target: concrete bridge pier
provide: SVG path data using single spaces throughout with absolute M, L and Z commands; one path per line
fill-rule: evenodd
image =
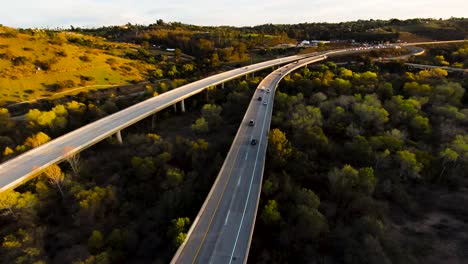
M 186 109 L 185 108 L 185 104 L 183 99 L 181 102 L 180 100 L 181 108 L 181 112 L 184 113 Z
M 121 134 L 121 130 L 120 130 L 115 134 L 117 139 L 117 140 L 119 144 L 123 144 L 122 135 Z
M 177 114 L 177 103 L 176 103 L 174 104 L 173 105 L 174 110 Z
M 221 88 L 224 89 L 224 83 L 225 82 L 221 83 Z

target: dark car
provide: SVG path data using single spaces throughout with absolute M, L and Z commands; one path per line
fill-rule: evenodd
M 257 101 L 258 99 L 258 101 L 262 101 L 262 97 L 258 97 Z
M 250 143 L 252 145 L 256 145 L 257 144 L 257 140 L 256 139 L 252 139 Z
M 250 120 L 249 122 L 249 126 L 254 126 L 255 123 L 254 120 Z

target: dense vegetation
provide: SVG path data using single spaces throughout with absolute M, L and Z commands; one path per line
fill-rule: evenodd
M 124 145 L 119 145 L 113 137 L 76 156 L 71 157 L 59 166 L 52 166 L 39 177 L 14 190 L 0 194 L 0 225 L 0 254 L 4 263 L 150 263 L 167 263 L 183 239 L 208 192 L 220 168 L 253 90 L 248 88 L 259 84 L 260 77 L 249 81 L 228 82 L 225 89 L 212 89 L 186 100 L 186 106 L 191 112 L 182 115 L 174 113 L 172 107 L 123 131 Z M 133 102 L 126 98 L 110 98 L 98 105 L 95 99 L 83 98 L 79 102 L 74 101 L 58 104 L 48 111 L 32 110 L 27 115 L 27 122 L 14 122 L 8 119 L 8 113 L 3 110 L 0 120 L 3 128 L 1 139 L 4 160 L 46 142 L 51 138 L 130 105 L 143 98 L 134 98 Z M 16 137 L 23 139 L 15 143 Z
M 397 62 L 376 64 L 369 57 L 355 56 L 340 59 L 357 62 L 342 68 L 332 63 L 306 68 L 285 78 L 277 92 L 260 207 L 249 261 L 256 263 L 441 263 L 449 257 L 457 262 L 468 259 L 465 248 L 468 244 L 466 203 L 468 155 L 468 78 L 441 70 L 405 71 L 404 64 Z M 166 263 L 183 240 L 221 165 L 253 90 L 260 80 L 254 79 L 228 82 L 226 89 L 212 88 L 185 101 L 189 113 L 179 114 L 167 109 L 125 130 L 123 146 L 111 138 L 56 166 L 51 166 L 39 177 L 14 190 L 0 194 L 0 255 L 5 263 Z M 335 24 L 266 25 L 246 28 L 220 27 L 201 27 L 160 21 L 150 26 L 130 25 L 92 29 L 72 28 L 71 32 L 0 29 L 0 40 L 23 41 L 23 46 L 8 44 L 0 46 L 0 64 L 7 89 L 1 88 L 4 101 L 29 99 L 16 90 L 29 78 L 34 79 L 30 85 L 41 85 L 24 93 L 47 95 L 83 85 L 145 81 L 142 93 L 122 98 L 112 93 L 97 95 L 86 93 L 25 107 L 26 116 L 12 119 L 9 110 L 0 107 L 0 157 L 4 161 L 79 127 L 145 99 L 222 69 L 249 62 L 257 56 L 263 58 L 286 54 L 284 49 L 268 49 L 278 44 L 313 38 L 376 41 L 436 38 L 442 31 L 466 36 L 466 18 L 449 20 L 363 21 Z M 431 50 L 415 62 L 456 67 L 467 67 L 467 47 L 449 45 Z M 78 65 L 71 76 L 58 71 L 69 63 Z M 103 75 L 118 74 L 118 81 Z M 99 72 L 98 60 L 107 73 Z M 172 53 L 164 48 L 176 48 Z
M 468 97 L 466 93 L 468 82 L 460 76 L 450 76 L 443 70 L 404 72 L 403 68 L 388 64 L 377 65 L 364 63 L 346 68 L 327 63 L 315 71 L 303 70 L 285 79 L 276 95 L 273 122 L 269 140 L 267 167 L 264 179 L 260 209 L 249 260 L 255 263 L 442 263 L 448 258 L 456 263 L 466 262 L 467 229 L 468 212 L 466 208 L 468 180 L 466 171 L 468 167 Z

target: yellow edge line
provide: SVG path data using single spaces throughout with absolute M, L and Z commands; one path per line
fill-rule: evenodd
M 194 264 L 200 252 L 202 246 L 210 229 L 211 225 L 213 221 L 222 199 L 224 195 L 226 189 L 232 175 L 232 171 L 237 160 L 239 151 L 240 151 L 241 146 L 239 146 L 238 150 L 237 150 L 235 159 L 231 168 L 229 172 L 229 176 L 224 186 L 223 191 L 219 199 L 215 209 L 211 217 L 209 224 L 205 233 L 199 246 L 192 262 L 192 264 Z

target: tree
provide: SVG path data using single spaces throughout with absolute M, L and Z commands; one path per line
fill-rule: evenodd
M 344 68 L 340 68 L 340 71 L 339 76 L 346 79 L 349 79 L 353 77 L 353 72 L 351 70 Z
M 457 106 L 461 104 L 461 101 L 465 92 L 465 90 L 461 85 L 460 83 L 454 82 L 449 82 L 435 86 L 431 99 L 434 103 L 440 104 L 444 104 L 448 103 L 452 105 Z
M 413 178 L 418 178 L 420 177 L 419 172 L 420 172 L 422 168 L 422 164 L 417 161 L 415 154 L 407 150 L 402 150 L 404 151 L 398 151 L 397 154 L 397 158 L 400 163 L 400 177 L 402 177 L 406 172 L 408 176 L 409 176 Z
M 104 187 L 100 187 L 96 186 L 96 187 L 86 190 L 78 189 L 80 190 L 74 190 L 74 195 L 78 202 L 80 209 L 79 213 L 83 218 L 77 220 L 85 220 L 91 223 L 94 220 L 98 218 L 103 218 L 107 208 L 114 208 L 116 201 L 115 189 L 110 186 Z
M 75 177 L 78 177 L 80 172 L 80 154 L 79 152 L 72 154 L 72 152 L 74 148 L 72 147 L 65 147 L 66 160 L 69 164 L 72 170 Z
M 268 150 L 273 158 L 275 162 L 273 163 L 280 166 L 284 166 L 287 160 L 291 157 L 292 153 L 292 148 L 290 142 L 287 140 L 285 132 L 284 134 L 281 130 L 275 128 L 275 129 L 271 130 L 268 136 L 269 142 L 269 146 Z
M 379 99 L 374 95 L 366 95 L 363 101 L 359 103 L 355 103 L 353 106 L 353 112 L 357 115 L 359 123 L 362 127 L 373 128 L 379 130 L 383 129 L 383 125 L 389 120 L 389 114 L 386 109 L 383 108 Z
M 183 71 L 184 74 L 188 74 L 193 72 L 195 70 L 195 66 L 193 64 L 189 63 L 186 63 L 188 64 L 184 64 L 182 67 Z
M 93 230 L 92 234 L 91 235 L 88 240 L 88 247 L 89 251 L 93 254 L 100 252 L 104 245 L 104 241 L 103 236 L 101 232 L 97 230 Z
M 194 124 L 192 124 L 191 128 L 194 132 L 202 134 L 207 133 L 209 130 L 208 122 L 206 122 L 205 118 L 201 117 L 196 120 Z
M 446 165 L 449 163 L 455 163 L 457 160 L 459 156 L 459 154 L 455 151 L 448 147 L 446 148 L 438 154 L 442 159 L 442 170 L 439 175 L 439 179 L 438 180 L 440 181 L 446 169 Z
M 177 168 L 171 167 L 169 167 L 166 172 L 166 179 L 164 183 L 162 184 L 167 188 L 175 188 L 179 186 L 183 181 L 185 177 L 184 172 L 181 170 Z
M 428 96 L 431 94 L 432 90 L 431 86 L 427 84 L 420 84 L 417 82 L 406 82 L 403 88 L 405 92 L 406 93 L 410 96 Z
M 10 129 L 14 127 L 14 123 L 12 120 L 9 112 L 8 109 L 4 108 L 0 108 L 0 134 L 6 134 Z
M 217 127 L 221 124 L 222 120 L 221 115 L 222 107 L 214 104 L 205 104 L 202 108 L 201 112 L 202 116 L 208 123 L 209 127 Z
M 417 115 L 413 118 L 412 118 L 409 124 L 416 134 L 428 134 L 432 131 L 431 130 L 429 122 L 429 118 L 420 116 L 421 115 Z
M 362 168 L 358 170 L 349 165 L 345 165 L 340 169 L 335 168 L 330 171 L 328 175 L 330 186 L 330 190 L 331 194 L 335 197 L 338 203 L 350 203 L 354 201 L 358 196 L 363 195 L 372 195 L 375 189 L 376 182 L 373 169 L 369 167 Z
M 214 52 L 214 54 L 213 52 L 210 60 L 211 64 L 211 67 L 218 67 L 220 62 L 219 61 L 219 57 L 217 52 Z
M 64 194 L 62 190 L 62 185 L 65 178 L 64 174 L 61 170 L 59 166 L 54 164 L 54 165 L 49 166 L 44 172 L 44 173 L 51 183 L 55 185 L 58 189 L 60 191 L 62 198 L 64 195 Z
M 46 134 L 42 132 L 40 132 L 27 138 L 24 143 L 25 146 L 34 148 L 46 143 L 49 141 L 50 141 L 50 137 Z
M 134 168 L 139 179 L 145 180 L 149 180 L 150 176 L 154 174 L 156 170 L 156 167 L 152 158 L 150 157 L 140 157 L 136 156 L 131 159 L 132 168 L 133 167 Z
M 330 82 L 330 85 L 334 90 L 336 94 L 350 94 L 352 85 L 350 81 L 345 79 L 339 78 L 335 78 L 334 80 Z
M 443 55 L 437 55 L 439 56 L 435 56 L 436 63 L 439 65 L 444 66 L 449 66 L 450 64 L 450 63 L 446 61 Z
M 8 190 L 1 193 L 0 194 L 0 210 L 7 209 L 8 209 L 8 212 L 15 216 L 13 209 L 16 205 L 21 194 L 12 190 Z
M 281 220 L 281 216 L 279 211 L 278 208 L 277 202 L 274 200 L 269 200 L 267 204 L 264 207 L 261 216 L 262 221 L 268 225 L 273 225 L 278 224 Z
M 293 111 L 289 122 L 293 129 L 298 129 L 303 132 L 307 128 L 311 128 L 314 126 L 322 126 L 322 116 L 320 108 L 315 107 L 311 106 L 306 106 L 302 104 L 298 104 Z
M 174 52 L 175 57 L 175 61 L 178 62 L 179 62 L 182 54 L 182 51 L 180 49 L 176 48 Z
M 7 146 L 8 147 L 5 147 L 3 154 L 5 156 L 7 156 L 13 154 L 14 152 L 11 148 Z
M 172 225 L 168 232 L 168 236 L 172 239 L 174 247 L 178 247 L 185 241 L 187 234 L 187 232 L 190 226 L 190 219 L 187 217 L 180 217 L 182 218 L 173 219 L 172 221 Z

